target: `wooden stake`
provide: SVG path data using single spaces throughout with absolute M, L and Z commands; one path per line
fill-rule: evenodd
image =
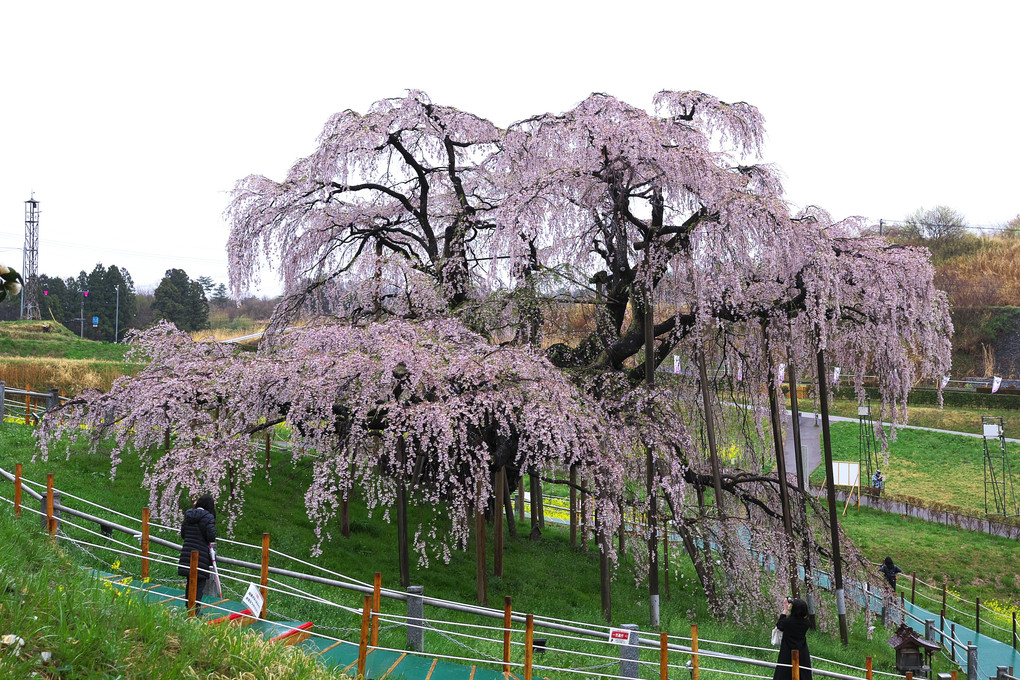
M 943 584 L 942 591 L 942 606 L 941 608 L 943 612 L 945 611 L 946 607 L 946 601 L 947 587 Z
M 664 574 L 665 596 L 667 600 L 670 600 L 670 579 L 669 550 L 669 531 L 668 520 L 663 528 L 663 544 L 664 566 Z
M 479 604 L 485 605 L 487 600 L 486 578 L 487 558 L 486 553 L 485 522 L 484 513 L 480 501 L 476 503 L 475 512 L 476 558 L 476 574 L 477 600 Z M 480 480 L 477 485 L 477 493 L 476 498 L 481 498 L 482 485 Z
M 366 595 L 364 598 L 358 657 L 358 669 L 357 678 L 365 678 L 365 671 L 369 630 L 369 623 L 371 615 L 372 596 Z
M 371 625 L 371 645 L 374 647 L 378 646 L 379 614 L 380 610 L 381 590 L 381 572 L 375 572 L 373 583 L 372 608 Z
M 533 646 L 533 639 L 534 629 L 533 614 L 528 614 L 526 618 L 525 653 L 525 657 L 524 680 L 532 680 Z
M 697 624 L 691 626 L 691 651 L 692 659 L 691 680 L 699 680 L 699 666 L 698 643 L 698 633 Z
M 911 573 L 911 604 L 913 605 L 915 604 L 916 588 L 916 571 Z
M 270 534 L 264 532 L 262 542 L 262 553 L 261 574 L 260 583 L 262 587 L 261 592 L 263 600 L 263 605 L 259 615 L 259 619 L 264 619 L 266 613 L 268 593 L 268 587 L 267 589 L 268 579 L 269 553 Z
M 866 680 L 873 680 L 873 660 L 870 656 L 866 658 L 865 671 L 866 669 Z
M 503 673 L 509 673 L 510 669 L 509 663 L 510 659 L 511 641 L 512 611 L 512 601 L 510 596 L 505 596 L 504 603 L 504 640 L 503 663 Z
M 189 576 L 187 588 L 187 598 L 186 605 L 189 617 L 194 617 L 196 613 L 197 585 L 197 576 L 199 560 L 199 554 L 197 550 L 191 550 L 190 561 Z
M 504 528 L 503 513 L 505 467 L 501 466 L 495 475 L 495 498 L 492 517 L 494 526 L 494 576 L 503 577 Z
M 149 529 L 150 511 L 149 507 L 144 507 L 142 513 L 141 548 L 142 555 L 141 572 L 142 579 L 148 578 L 149 574 Z
M 28 425 L 30 424 L 31 410 L 31 397 L 26 393 L 30 391 L 30 385 L 26 382 L 25 411 L 25 424 Z
M 51 536 L 55 536 L 56 532 L 56 522 L 54 516 L 54 475 L 50 472 L 47 476 L 47 499 L 46 503 L 47 521 L 47 529 Z
M 17 463 L 15 467 L 15 490 L 14 494 L 15 502 L 15 513 L 16 517 L 21 518 L 22 478 L 22 463 Z
M 570 483 L 569 492 L 570 524 L 570 545 L 575 548 L 577 544 L 578 512 L 577 505 L 577 472 L 576 465 L 570 465 L 569 478 Z
M 265 469 L 268 473 L 271 463 L 271 443 L 272 441 L 271 428 L 267 428 L 265 432 Z
M 660 632 L 660 680 L 668 680 L 668 634 L 665 632 Z
M 799 649 L 791 649 L 791 674 L 792 680 L 800 680 L 800 668 Z

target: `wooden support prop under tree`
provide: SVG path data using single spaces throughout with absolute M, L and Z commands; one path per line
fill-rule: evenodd
M 503 672 L 507 675 L 510 671 L 511 636 L 512 618 L 512 601 L 510 596 L 505 596 L 504 601 L 504 636 L 503 640 L 504 644 L 503 655 Z
M 189 575 L 187 587 L 186 606 L 189 617 L 195 617 L 196 613 L 197 581 L 197 576 L 199 561 L 199 554 L 197 550 L 192 550 L 190 557 Z
M 406 445 L 403 437 L 398 437 L 396 443 L 396 451 L 398 464 L 397 479 L 397 496 L 396 500 L 397 514 L 398 566 L 401 587 L 405 588 L 410 587 L 407 502 L 407 487 L 404 475 L 406 459 Z
M 487 600 L 486 583 L 486 548 L 484 511 L 480 503 L 476 503 L 475 512 L 476 554 L 476 570 L 477 600 L 479 604 L 485 605 Z M 476 491 L 476 499 L 481 497 L 482 484 L 479 480 Z
M 372 609 L 371 618 L 371 645 L 375 648 L 378 644 L 379 620 L 381 601 L 381 573 L 375 571 L 373 581 Z
M 576 465 L 570 465 L 569 478 L 570 483 L 569 492 L 570 533 L 570 537 L 569 542 L 572 547 L 576 547 L 577 543 L 578 514 L 577 507 L 577 470 Z
M 517 538 L 517 530 L 512 501 L 511 498 L 512 494 L 509 483 L 509 477 L 504 466 L 503 484 L 504 488 L 503 502 L 508 530 L 512 538 Z
M 504 528 L 502 516 L 505 482 L 505 467 L 501 466 L 496 473 L 494 482 L 495 490 L 495 498 L 492 516 L 494 527 L 494 575 L 501 578 L 503 574 Z

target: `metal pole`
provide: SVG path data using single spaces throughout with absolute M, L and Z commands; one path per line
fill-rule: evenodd
M 848 645 L 848 631 L 843 584 L 835 490 L 834 488 L 832 450 L 829 417 L 828 390 L 828 381 L 823 350 L 819 348 L 817 352 L 817 365 L 820 407 L 822 420 L 823 447 L 826 470 L 826 481 L 828 500 L 835 591 L 841 641 L 843 645 Z
M 80 339 L 83 339 L 84 319 L 84 290 L 82 290 L 81 293 L 80 303 L 81 301 L 80 310 Z
M 115 323 L 115 328 L 114 343 L 118 343 L 119 333 L 119 286 L 117 286 L 115 290 L 116 292 L 116 300 Z

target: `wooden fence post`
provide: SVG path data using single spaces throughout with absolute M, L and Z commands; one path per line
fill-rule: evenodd
M 357 678 L 365 678 L 365 670 L 370 623 L 372 600 L 372 596 L 366 595 L 364 598 L 358 657 L 358 669 Z
M 54 518 L 54 477 L 53 473 L 48 473 L 47 478 L 47 492 L 46 505 L 47 531 L 54 537 L 56 533 L 56 522 Z
M 142 513 L 141 546 L 142 559 L 141 568 L 141 575 L 144 580 L 149 577 L 149 529 L 150 511 L 149 507 L 144 507 Z
M 665 632 L 660 632 L 660 680 L 668 680 L 668 634 Z
M 21 517 L 21 464 L 17 462 L 14 466 L 14 517 Z
M 532 680 L 533 646 L 534 629 L 533 614 L 528 614 L 526 618 L 525 645 L 525 657 L 524 680 Z
M 372 608 L 371 625 L 371 645 L 374 647 L 378 646 L 379 616 L 381 593 L 381 572 L 375 572 L 373 582 Z
M 505 596 L 504 601 L 504 640 L 503 663 L 503 670 L 505 674 L 510 672 L 509 662 L 510 662 L 512 614 L 512 601 L 510 596 Z
M 270 537 L 270 533 L 264 533 L 262 541 L 262 557 L 260 582 L 261 586 L 261 592 L 263 599 L 263 603 L 261 611 L 258 616 L 264 620 L 267 608 L 268 590 L 267 586 L 268 582 L 269 551 Z
M 946 585 L 943 585 L 942 590 L 942 606 L 941 608 L 943 612 L 945 611 L 946 607 L 946 599 L 947 589 Z
M 866 680 L 873 680 L 873 660 L 870 656 L 866 658 L 866 662 L 865 666 L 866 674 Z
M 916 586 L 916 571 L 911 573 L 911 604 L 913 605 L 915 604 Z
M 1014 650 L 1017 649 L 1017 618 L 1015 610 L 1012 615 L 1012 646 Z
M 791 676 L 792 680 L 800 680 L 800 670 L 799 649 L 791 649 Z
M 199 554 L 197 550 L 192 550 L 190 557 L 189 577 L 187 586 L 186 605 L 188 617 L 194 617 L 196 613 L 197 585 L 197 576 L 199 561 Z
M 24 421 L 26 425 L 30 425 L 31 409 L 31 398 L 28 393 L 30 390 L 30 385 L 26 382 L 25 392 L 26 390 L 25 401 L 25 416 Z
M 698 629 L 696 624 L 691 625 L 691 653 L 692 657 L 691 680 L 699 680 L 699 666 L 698 643 Z

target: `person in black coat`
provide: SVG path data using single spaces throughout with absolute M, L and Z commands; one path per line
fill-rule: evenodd
M 195 506 L 186 511 L 181 530 L 182 544 L 178 572 L 180 576 L 189 579 L 191 555 L 192 551 L 198 551 L 199 558 L 196 585 L 196 601 L 200 602 L 208 579 L 212 561 L 211 545 L 216 539 L 214 500 L 210 494 L 204 494 L 195 501 Z M 189 584 L 185 583 L 186 592 Z
M 806 640 L 806 632 L 810 628 L 809 613 L 807 603 L 800 599 L 788 599 L 785 613 L 780 615 L 775 625 L 783 633 L 777 665 L 774 671 L 773 680 L 792 680 L 791 656 L 791 650 L 795 649 L 799 651 L 799 676 L 801 680 L 812 680 L 811 661 Z
M 894 564 L 891 557 L 887 556 L 879 569 L 895 593 L 896 588 L 897 574 L 902 571 L 899 567 Z

